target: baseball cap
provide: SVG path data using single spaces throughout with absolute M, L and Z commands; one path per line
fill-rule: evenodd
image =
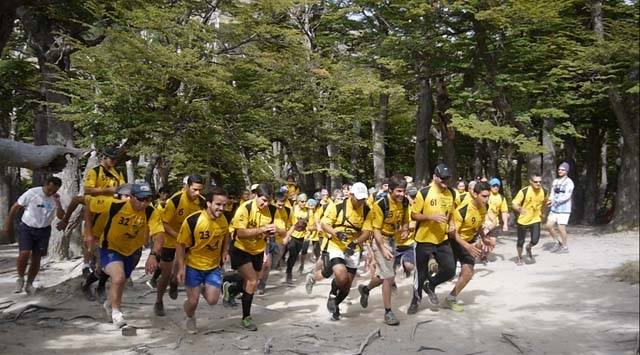
M 412 185 L 413 186 L 409 186 L 406 190 L 407 195 L 413 198 L 414 197 L 417 195 L 418 191 L 417 187 Z
M 103 156 L 113 159 L 115 159 L 116 158 L 118 154 L 118 150 L 117 149 L 112 147 L 107 147 L 109 148 L 105 148 L 103 152 Z
M 493 178 L 489 181 L 489 185 L 492 186 L 496 185 L 501 186 L 501 183 L 499 179 L 494 177 L 495 178 Z
M 365 184 L 361 182 L 357 182 L 353 184 L 351 188 L 351 192 L 355 197 L 358 200 L 367 198 L 368 196 L 367 188 Z
M 151 189 L 148 184 L 144 183 L 146 184 L 132 184 L 131 189 L 131 195 L 137 198 L 144 198 L 151 197 L 152 193 Z
M 116 192 L 116 194 L 121 195 L 131 195 L 131 191 L 133 184 L 127 183 L 126 183 L 119 186 Z
M 253 184 L 252 186 L 251 184 L 250 191 L 254 191 L 254 190 L 258 189 L 259 185 L 260 184 Z
M 311 198 L 309 199 L 308 199 L 306 204 L 308 208 L 309 207 L 312 208 L 316 206 L 317 206 L 318 203 L 316 199 Z
M 565 171 L 569 172 L 570 167 L 568 163 L 566 162 L 564 162 L 560 164 L 558 168 L 559 169 L 565 170 Z
M 437 165 L 434 171 L 434 174 L 438 177 L 442 179 L 446 179 L 451 177 L 451 174 L 449 169 L 447 165 L 443 163 Z

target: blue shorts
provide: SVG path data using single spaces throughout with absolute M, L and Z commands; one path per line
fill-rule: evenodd
M 119 261 L 123 263 L 125 278 L 128 279 L 140 260 L 141 254 L 141 249 L 128 256 L 125 256 L 115 251 L 107 249 L 99 248 L 100 255 L 100 259 L 102 268 L 106 269 L 107 265 L 112 262 Z
M 203 284 L 207 284 L 220 289 L 222 285 L 222 270 L 218 267 L 214 269 L 210 270 L 203 271 L 192 268 L 187 266 L 185 274 L 185 286 L 191 288 L 196 288 Z
M 409 246 L 396 247 L 395 256 L 394 267 L 397 267 L 401 265 L 405 262 L 415 265 L 416 264 L 415 249 L 414 245 Z
M 48 246 L 51 233 L 51 226 L 40 228 L 34 228 L 29 226 L 22 222 L 19 223 L 18 230 L 18 243 L 20 251 L 31 251 L 34 255 L 46 256 L 47 254 Z

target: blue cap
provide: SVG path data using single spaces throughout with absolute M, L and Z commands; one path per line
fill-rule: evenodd
M 306 204 L 307 206 L 308 207 L 312 208 L 316 206 L 317 206 L 318 201 L 312 198 L 311 198 L 309 199 L 308 199 Z
M 288 192 L 288 189 L 286 185 L 284 185 L 279 188 L 279 192 Z
M 145 184 L 133 184 L 131 187 L 131 195 L 137 198 L 145 198 L 153 196 L 150 188 L 149 185 Z
M 492 186 L 496 185 L 501 186 L 501 183 L 499 179 L 494 177 L 495 178 L 493 178 L 489 181 L 489 185 Z

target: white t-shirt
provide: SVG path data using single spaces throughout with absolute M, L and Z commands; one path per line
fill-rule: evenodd
M 56 205 L 53 198 L 45 195 L 42 185 L 28 190 L 18 198 L 17 203 L 25 209 L 24 213 L 22 216 L 21 221 L 31 228 L 42 228 L 50 226 L 53 218 L 56 207 Z
M 571 213 L 572 205 L 572 195 L 574 188 L 574 184 L 572 180 L 567 176 L 563 178 L 557 178 L 553 180 L 552 186 L 549 199 L 553 202 L 551 206 L 551 212 L 557 213 L 561 213 L 566 214 Z

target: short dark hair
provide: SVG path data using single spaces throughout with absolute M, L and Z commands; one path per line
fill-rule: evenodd
M 483 191 L 489 191 L 491 190 L 491 186 L 486 182 L 480 181 L 475 184 L 474 189 L 473 189 L 476 194 L 478 194 Z
M 274 195 L 274 191 L 273 187 L 269 184 L 264 183 L 260 183 L 255 191 L 257 197 L 265 197 L 269 199 L 272 199 Z
M 274 199 L 277 201 L 281 201 L 286 199 L 287 197 L 287 193 L 280 191 L 279 191 L 275 193 Z
M 162 186 L 158 191 L 159 195 L 161 193 L 167 193 L 168 195 L 169 191 L 168 187 L 164 186 Z
M 395 175 L 391 177 L 391 178 L 383 180 L 382 183 L 387 183 L 390 191 L 391 191 L 399 187 L 405 189 L 406 189 L 407 183 L 403 176 L 399 175 Z
M 537 177 L 541 177 L 541 174 L 534 172 L 535 173 L 531 173 L 529 177 L 529 180 L 533 180 L 533 178 Z
M 53 176 L 50 177 L 46 179 L 48 180 L 45 181 L 45 185 L 52 184 L 58 187 L 58 188 L 61 187 L 62 183 L 62 181 L 60 178 Z
M 194 183 L 203 184 L 204 184 L 204 180 L 201 175 L 197 174 L 193 174 L 189 176 L 187 180 L 187 186 L 190 186 L 194 184 Z
M 208 190 L 205 194 L 206 200 L 210 202 L 212 202 L 214 197 L 217 196 L 223 196 L 228 198 L 228 194 L 226 190 L 223 188 L 219 186 L 213 186 L 212 188 L 208 189 Z

